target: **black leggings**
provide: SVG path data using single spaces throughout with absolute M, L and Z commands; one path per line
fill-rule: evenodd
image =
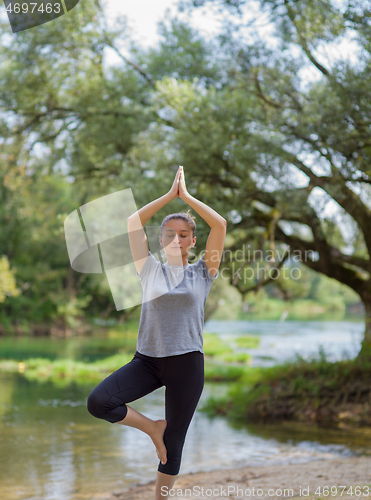
M 152 357 L 136 352 L 132 360 L 106 378 L 89 395 L 87 405 L 88 411 L 94 416 L 115 423 L 124 419 L 127 413 L 126 403 L 134 401 L 165 385 L 165 417 L 167 424 L 164 434 L 164 441 L 167 451 L 167 461 L 164 466 L 160 461 L 158 471 L 171 475 L 177 475 L 180 469 L 181 457 L 186 434 L 202 392 L 204 384 L 204 355 L 199 351 L 194 351 L 183 354 L 166 357 Z

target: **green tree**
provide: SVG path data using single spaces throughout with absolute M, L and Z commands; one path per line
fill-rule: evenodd
M 16 285 L 16 282 L 14 274 L 14 269 L 10 269 L 9 261 L 7 256 L 3 255 L 0 259 L 0 302 L 4 302 L 7 296 L 16 296 L 20 295 L 21 291 Z
M 117 48 L 121 39 L 129 45 L 124 22 L 109 32 L 98 4 L 90 2 L 78 6 L 79 16 L 65 16 L 56 23 L 49 23 L 23 33 L 0 49 L 1 73 L 0 103 L 2 112 L 1 129 L 9 147 L 19 143 L 15 166 L 28 165 L 41 176 L 63 170 L 73 182 L 74 207 L 113 191 L 132 186 L 139 207 L 166 190 L 178 164 L 184 164 L 188 190 L 228 219 L 228 236 L 222 269 L 229 271 L 229 281 L 243 295 L 270 283 L 293 253 L 306 266 L 351 288 L 361 297 L 366 309 L 366 329 L 361 355 L 369 356 L 371 351 L 371 326 L 370 235 L 367 229 L 370 218 L 370 103 L 368 97 L 370 74 L 369 10 L 366 4 L 350 2 L 346 12 L 337 11 L 327 0 L 261 1 L 277 28 L 277 47 L 271 48 L 257 36 L 251 43 L 238 36 L 238 26 L 228 22 L 220 38 L 207 42 L 185 23 L 173 20 L 170 28 L 162 27 L 163 42 L 157 48 L 145 50 L 131 44 L 131 58 L 124 57 Z M 359 64 L 352 64 L 345 60 L 328 66 L 316 56 L 316 48 L 339 39 L 351 29 L 360 47 Z M 104 49 L 109 47 L 120 54 L 124 65 L 106 69 L 103 63 Z M 310 63 L 322 77 L 315 82 L 304 86 L 299 72 Z M 197 250 L 205 248 L 209 228 L 200 221 L 197 230 Z M 274 274 L 261 277 L 244 271 L 256 270 L 260 260 Z M 153 226 L 170 210 L 184 208 L 175 201 L 150 221 Z M 221 8 L 248 8 L 248 2 L 220 3 Z M 330 200 L 339 209 L 334 216 L 326 215 L 323 209 Z M 237 256 L 248 244 L 259 256 Z M 35 161 L 35 145 L 43 148 L 43 161 Z M 88 278 L 83 292 L 89 296 Z M 93 300 L 86 307 L 94 311 Z
M 360 356 L 371 357 L 371 297 L 370 260 L 371 242 L 369 228 L 371 211 L 370 182 L 370 139 L 371 113 L 369 96 L 371 16 L 370 2 L 349 1 L 343 13 L 327 0 L 261 0 L 261 4 L 276 27 L 277 48 L 271 48 L 257 36 L 251 43 L 237 36 L 241 27 L 228 22 L 220 38 L 221 45 L 219 53 L 222 61 L 230 60 L 226 70 L 228 77 L 220 89 L 211 88 L 205 93 L 188 83 L 165 79 L 159 84 L 160 91 L 176 112 L 174 120 L 176 143 L 182 145 L 178 154 L 185 165 L 192 165 L 192 174 L 207 202 L 215 199 L 225 214 L 228 207 L 236 222 L 229 218 L 228 231 L 238 236 L 229 249 L 236 250 L 242 245 L 255 239 L 257 249 L 285 248 L 298 255 L 306 266 L 348 286 L 362 298 L 366 312 L 366 328 Z M 347 33 L 351 33 L 360 48 L 356 65 L 345 59 L 327 65 L 318 57 L 316 50 L 338 40 Z M 304 85 L 299 73 L 311 63 L 320 76 L 317 81 Z M 249 7 L 249 0 L 237 2 L 218 2 L 222 10 L 246 12 Z M 327 217 L 322 209 L 330 200 L 337 206 L 337 215 Z M 235 284 L 243 294 L 257 286 L 241 281 Z M 283 259 L 275 259 L 274 266 L 282 264 L 285 254 Z M 197 0 L 196 7 L 207 3 Z
M 108 30 L 98 2 L 91 1 L 78 6 L 73 15 L 18 34 L 9 41 L 7 22 L 1 24 L 0 71 L 0 121 L 2 165 L 1 169 L 2 203 L 0 211 L 0 222 L 3 228 L 0 238 L 1 251 L 14 261 L 23 293 L 21 297 L 14 297 L 7 301 L 2 311 L 2 320 L 46 322 L 49 329 L 51 321 L 68 330 L 78 325 L 84 311 L 92 315 L 108 316 L 113 310 L 111 295 L 104 276 L 84 275 L 74 272 L 69 265 L 63 230 L 63 220 L 73 209 L 108 193 L 135 185 L 135 197 L 139 206 L 162 194 L 169 183 L 169 169 L 173 166 L 161 149 L 152 144 L 148 157 L 138 160 L 137 153 L 148 140 L 147 132 L 153 124 L 169 122 L 159 116 L 151 101 L 155 83 L 138 65 L 122 57 L 125 66 L 106 69 L 102 55 L 105 48 L 116 50 L 117 39 L 127 39 L 125 22 L 121 22 L 116 30 Z M 195 67 L 189 71 L 213 75 L 201 53 L 201 42 L 191 41 L 190 30 L 177 25 L 169 37 L 174 37 L 176 28 L 188 42 L 186 58 Z M 148 168 L 164 161 L 166 166 L 153 183 L 149 181 Z M 154 54 L 151 67 L 158 78 L 161 65 L 160 58 Z M 172 62 L 172 68 L 181 63 L 181 59 Z M 129 316 L 126 310 L 121 318 Z

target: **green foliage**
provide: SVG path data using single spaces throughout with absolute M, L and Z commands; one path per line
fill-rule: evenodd
M 222 354 L 227 353 L 231 353 L 234 351 L 229 347 L 228 347 L 226 343 L 221 340 L 220 337 L 214 334 L 204 333 L 203 337 L 204 341 L 204 346 L 203 346 L 205 354 L 209 356 L 213 356 Z
M 229 363 L 248 363 L 250 362 L 252 358 L 250 354 L 246 353 L 226 353 L 221 356 L 217 356 L 217 358 L 222 359 L 226 362 Z
M 205 408 L 210 413 L 221 413 L 237 420 L 246 420 L 247 415 L 251 418 L 269 418 L 273 416 L 275 398 L 281 396 L 295 395 L 295 399 L 293 403 L 299 407 L 297 417 L 300 417 L 300 405 L 308 395 L 312 395 L 313 409 L 317 408 L 320 402 L 321 392 L 331 390 L 333 395 L 342 395 L 344 391 L 355 385 L 358 389 L 362 386 L 367 390 L 371 373 L 371 364 L 369 360 L 363 361 L 357 360 L 344 360 L 336 362 L 329 362 L 326 358 L 324 351 L 320 349 L 318 355 L 306 360 L 299 356 L 294 362 L 289 362 L 267 368 L 251 368 L 243 373 L 239 379 L 231 386 L 226 395 L 221 398 L 213 398 L 207 401 Z M 271 403 L 273 407 L 269 411 Z
M 211 361 L 205 358 L 205 368 L 204 366 L 205 381 L 222 382 L 234 381 L 239 380 L 244 373 L 245 373 L 246 367 L 239 366 L 233 365 L 229 365 L 220 361 Z
M 0 302 L 4 302 L 6 296 L 11 296 L 15 297 L 21 294 L 21 289 L 17 288 L 14 274 L 16 269 L 10 270 L 9 260 L 8 260 L 7 256 L 3 255 L 0 259 Z
M 74 14 L 21 33 L 9 43 L 7 22 L 1 22 L 0 71 L 0 133 L 1 137 L 0 196 L 0 251 L 17 271 L 14 277 L 22 293 L 5 297 L 1 319 L 3 331 L 23 327 L 21 322 L 44 325 L 44 334 L 54 322 L 67 333 L 81 329 L 89 316 L 117 317 L 105 276 L 83 275 L 71 270 L 63 234 L 63 219 L 79 206 L 101 196 L 131 187 L 138 207 L 164 194 L 170 187 L 177 165 L 184 164 L 188 191 L 228 219 L 228 237 L 225 250 L 231 251 L 232 261 L 222 262 L 223 276 L 242 295 L 269 285 L 267 295 L 287 302 L 296 299 L 321 300 L 325 307 L 338 312 L 357 298 L 369 302 L 369 254 L 371 247 L 369 231 L 370 136 L 371 114 L 369 87 L 371 69 L 368 7 L 350 0 L 343 14 L 328 1 L 261 0 L 261 7 L 271 13 L 276 29 L 277 47 L 269 47 L 251 26 L 251 38 L 238 37 L 238 26 L 227 22 L 220 37 L 208 42 L 185 22 L 173 19 L 168 27 L 162 22 L 160 46 L 146 50 L 131 43 L 125 23 L 121 20 L 114 29 L 105 28 L 98 3 L 89 0 L 76 6 Z M 301 278 L 260 280 L 257 275 L 258 259 L 237 259 L 237 252 L 246 247 L 264 252 L 273 251 L 277 262 L 262 261 L 265 267 L 279 266 L 284 247 L 303 255 L 309 248 L 318 254 L 318 259 L 301 258 Z M 339 42 L 350 33 L 360 48 L 357 64 L 345 59 L 333 62 L 331 67 L 316 59 L 317 50 Z M 122 64 L 108 69 L 103 63 L 104 49 L 117 47 L 124 40 L 131 56 L 122 58 Z M 210 229 L 205 221 L 197 220 L 197 251 L 205 248 Z M 176 199 L 153 216 L 151 224 L 156 225 L 167 212 L 184 208 Z M 222 286 L 210 299 L 207 315 L 218 312 L 219 299 L 227 300 Z M 248 8 L 249 2 L 221 2 L 221 8 Z M 302 81 L 309 64 L 318 73 L 316 81 Z M 341 289 L 313 277 L 316 272 L 343 285 Z M 330 201 L 339 210 L 335 215 L 325 210 Z M 293 264 L 287 260 L 281 271 Z M 241 276 L 235 275 L 242 262 Z
M 191 81 L 196 77 L 203 81 L 207 86 L 220 79 L 220 65 L 212 58 L 213 50 L 213 44 L 205 40 L 197 31 L 187 24 L 175 18 L 170 20 L 169 27 L 163 22 L 158 23 L 158 32 L 161 38 L 158 47 L 154 48 L 150 48 L 146 51 L 137 46 L 133 52 L 141 67 L 145 66 L 147 74 L 155 81 L 160 81 L 168 76 L 178 79 Z
M 26 378 L 31 381 L 42 382 L 50 381 L 59 386 L 67 386 L 72 383 L 81 384 L 88 384 L 101 381 L 111 373 L 127 363 L 131 360 L 133 355 L 128 353 L 121 353 L 93 363 L 88 363 L 77 361 L 70 359 L 59 359 L 54 361 L 44 358 L 33 358 L 29 359 L 25 362 L 16 362 L 12 360 L 4 360 L 0 361 L 0 371 L 17 372 L 23 373 Z
M 94 362 L 87 362 L 66 358 L 52 360 L 47 358 L 30 358 L 23 361 L 19 361 L 8 359 L 0 360 L 0 371 L 7 372 L 17 372 L 21 373 L 30 380 L 41 382 L 50 381 L 58 385 L 62 385 L 66 386 L 72 383 L 81 384 L 86 384 L 92 381 L 98 382 L 131 360 L 134 353 L 126 352 L 121 352 L 116 354 Z M 221 361 L 212 361 L 205 359 L 205 380 L 217 382 L 230 381 L 238 380 L 245 372 L 247 368 L 242 366 L 230 365 Z
M 246 336 L 236 338 L 235 341 L 239 348 L 254 348 L 259 346 L 260 342 L 260 338 L 258 336 L 244 335 Z
M 320 44 L 334 41 L 346 31 L 345 21 L 339 10 L 335 8 L 331 0 L 313 0 L 309 1 L 305 0 L 289 0 L 285 5 L 287 16 L 282 16 L 278 24 L 278 28 L 283 39 L 287 42 L 291 42 L 302 46 L 304 42 L 312 47 L 317 48 Z M 278 6 L 277 0 L 262 0 L 262 5 L 269 5 L 271 9 Z
M 68 294 L 63 290 L 54 293 L 50 293 L 49 297 L 56 306 L 56 311 L 52 319 L 58 320 L 62 320 L 66 326 L 72 329 L 77 329 L 81 324 L 79 319 L 83 316 L 84 310 L 92 300 L 92 295 L 86 295 L 83 297 L 75 297 Z

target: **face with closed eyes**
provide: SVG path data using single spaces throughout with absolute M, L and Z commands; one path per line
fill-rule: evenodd
M 168 221 L 162 230 L 161 236 L 159 238 L 160 244 L 164 249 L 169 265 L 186 265 L 188 262 L 187 258 L 191 248 L 193 248 L 196 242 L 196 237 L 193 237 L 193 232 L 191 227 L 185 220 L 179 219 L 173 219 Z

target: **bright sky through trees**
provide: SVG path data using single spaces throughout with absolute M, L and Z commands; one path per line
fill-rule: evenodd
M 102 4 L 108 22 L 111 26 L 119 16 L 126 16 L 128 25 L 131 29 L 131 36 L 138 44 L 144 47 L 155 46 L 159 40 L 157 29 L 158 22 L 175 16 L 183 20 L 188 20 L 191 26 L 198 29 L 204 36 L 211 37 L 220 31 L 225 14 L 218 13 L 215 6 L 207 5 L 203 8 L 193 9 L 191 15 L 179 12 L 177 8 L 178 0 L 158 0 L 154 2 L 147 0 L 137 0 L 133 2 L 118 0 L 103 0 Z M 328 66 L 329 62 L 342 58 L 351 59 L 354 63 L 357 58 L 357 46 L 351 39 L 350 33 L 339 43 L 324 47 L 316 55 L 318 59 Z M 259 16 L 258 28 L 260 35 L 274 45 L 273 32 L 273 27 L 269 22 L 266 15 L 259 12 L 259 1 L 249 1 L 249 11 L 245 5 L 244 14 L 240 21 L 236 16 L 233 22 L 246 24 L 255 17 Z M 308 65 L 308 69 L 302 75 L 305 80 L 315 80 L 321 75 L 312 65 Z M 107 54 L 106 64 L 122 63 L 121 59 L 110 49 Z M 345 0 L 332 0 L 333 4 L 341 10 Z M 243 33 L 248 37 L 248 28 Z M 125 44 L 121 48 L 125 53 Z
M 193 9 L 191 13 L 177 11 L 178 0 L 158 0 L 154 2 L 147 0 L 137 0 L 133 2 L 124 2 L 120 0 L 102 0 L 102 5 L 109 25 L 113 26 L 118 16 L 126 16 L 129 28 L 130 38 L 143 47 L 149 47 L 157 45 L 159 38 L 157 31 L 159 22 L 164 21 L 167 25 L 170 18 L 176 17 L 187 22 L 208 39 L 220 33 L 225 17 L 225 8 L 222 16 L 214 5 L 209 4 L 202 8 Z M 329 68 L 339 59 L 349 59 L 353 64 L 357 61 L 358 45 L 352 40 L 353 34 L 349 32 L 337 43 L 323 45 L 313 51 L 318 61 Z M 249 0 L 249 8 L 243 7 L 244 14 L 242 18 L 228 16 L 234 23 L 247 25 L 255 18 L 259 20 L 254 24 L 259 32 L 260 37 L 270 44 L 275 46 L 274 29 L 273 24 L 269 22 L 267 14 L 259 11 L 259 1 Z M 311 196 L 311 201 L 317 208 L 322 207 L 321 212 L 323 217 L 341 218 L 345 216 L 336 202 L 328 197 L 320 189 L 314 189 Z M 302 69 L 300 75 L 304 86 L 320 78 L 322 74 L 308 61 L 307 67 Z M 122 64 L 122 59 L 111 49 L 106 47 L 106 58 L 105 63 L 109 65 Z M 127 39 L 119 47 L 122 54 L 130 58 Z M 247 40 L 251 41 L 251 30 L 247 27 L 235 36 L 245 36 Z M 351 237 L 346 223 L 338 223 L 342 229 L 344 236 Z M 343 11 L 344 0 L 333 0 L 333 4 Z M 302 184 L 304 176 L 296 173 L 298 185 Z M 293 52 L 299 52 L 299 47 L 292 47 Z M 308 183 L 305 177 L 303 186 Z

